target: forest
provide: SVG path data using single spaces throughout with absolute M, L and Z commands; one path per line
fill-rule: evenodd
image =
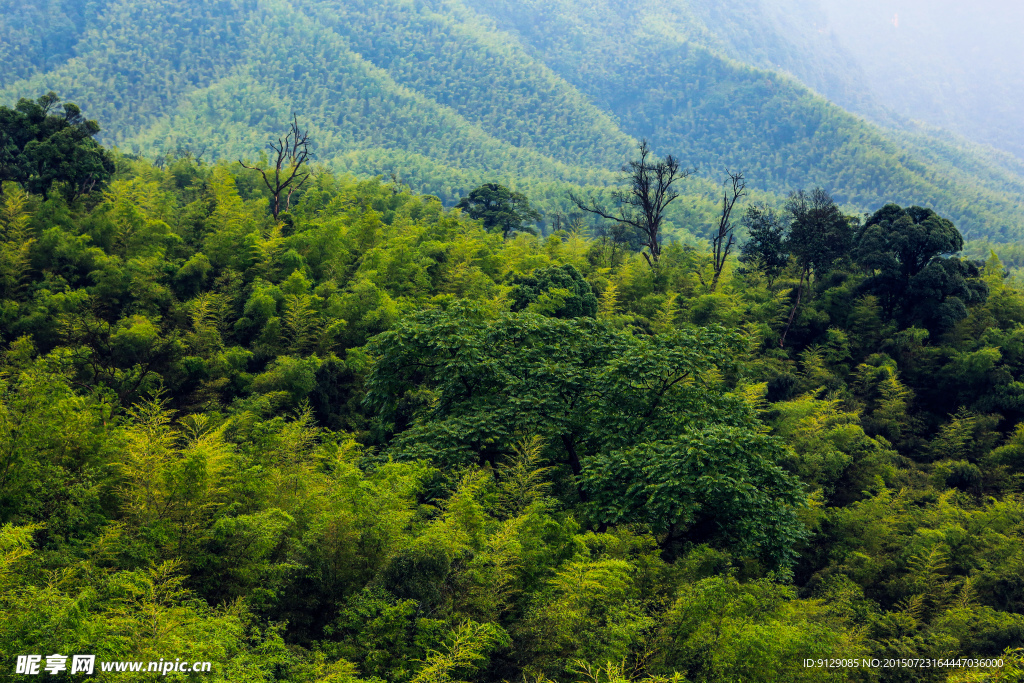
M 16 680 L 16 655 L 92 653 L 100 660 L 202 660 L 214 663 L 207 680 L 428 683 L 471 682 L 1014 681 L 1024 678 L 1024 289 L 995 254 L 967 259 L 959 228 L 929 208 L 887 204 L 851 217 L 820 187 L 792 193 L 781 208 L 746 196 L 742 177 L 732 177 L 714 240 L 696 246 L 658 234 L 636 237 L 628 211 L 611 227 L 585 213 L 538 236 L 529 196 L 492 182 L 450 208 L 390 178 L 357 178 L 284 157 L 294 185 L 271 184 L 266 167 L 169 155 L 158 164 L 96 144 L 99 125 L 53 95 L 0 110 L 5 143 L 0 198 L 0 680 Z M 929 666 L 807 666 L 829 660 L 928 661 Z M 98 680 L 152 680 L 153 674 L 96 672 Z

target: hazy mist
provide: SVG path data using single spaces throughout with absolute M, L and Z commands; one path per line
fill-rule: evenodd
M 907 117 L 937 125 L 1024 157 L 1024 137 L 1019 126 L 1024 107 L 1024 70 L 1021 65 L 1021 40 L 1024 35 L 1024 3 L 1008 0 L 984 0 L 978 3 L 952 0 L 817 0 L 827 16 L 827 24 L 818 28 L 829 35 L 856 60 L 879 103 Z

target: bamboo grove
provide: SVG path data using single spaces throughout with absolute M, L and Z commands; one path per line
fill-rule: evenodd
M 321 682 L 576 681 L 993 681 L 1019 678 L 1024 620 L 1024 291 L 993 254 L 980 262 L 959 257 L 963 239 L 953 224 L 927 209 L 889 205 L 860 218 L 843 215 L 822 191 L 794 195 L 785 207 L 740 203 L 742 248 L 724 257 L 667 238 L 653 263 L 625 241 L 580 219 L 542 235 L 497 228 L 394 182 L 314 171 L 276 218 L 258 170 L 173 156 L 160 165 L 105 151 L 93 160 L 110 182 L 80 193 L 58 177 L 46 193 L 5 182 L 0 206 L 0 679 L 9 680 L 15 653 L 90 652 L 111 659 L 193 658 L 214 661 L 212 680 Z M 805 658 L 982 657 L 1003 657 L 1005 670 L 807 668 Z

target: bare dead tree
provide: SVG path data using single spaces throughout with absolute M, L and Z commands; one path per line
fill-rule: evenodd
M 727 171 L 731 184 L 731 189 L 723 193 L 722 209 L 716 235 L 713 239 L 712 249 L 713 263 L 713 276 L 709 290 L 712 294 L 716 289 L 730 252 L 735 242 L 734 226 L 731 220 L 731 214 L 736 202 L 746 194 L 744 177 L 742 173 L 734 173 Z
M 660 256 L 660 233 L 667 207 L 680 195 L 671 188 L 674 183 L 689 176 L 693 171 L 681 168 L 678 161 L 671 155 L 660 161 L 653 159 L 648 142 L 643 139 L 639 146 L 639 159 L 631 161 L 621 168 L 628 189 L 613 191 L 612 198 L 618 205 L 616 212 L 606 208 L 592 196 L 583 197 L 570 191 L 568 196 L 578 209 L 630 227 L 636 231 L 647 251 L 642 252 L 651 267 L 656 265 Z
M 274 165 L 272 169 L 262 167 L 258 165 L 250 166 L 239 159 L 239 164 L 245 168 L 258 171 L 272 196 L 272 212 L 276 221 L 281 211 L 281 196 L 285 195 L 285 211 L 289 210 L 292 195 L 311 177 L 310 173 L 301 169 L 312 157 L 310 149 L 310 137 L 308 131 L 300 131 L 297 121 L 297 116 L 293 116 L 293 121 L 286 136 L 268 144 L 269 148 L 274 152 Z

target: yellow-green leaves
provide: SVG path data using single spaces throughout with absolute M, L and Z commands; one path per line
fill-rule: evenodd
M 140 404 L 128 412 L 132 421 L 124 432 L 122 453 L 118 459 L 120 484 L 118 490 L 123 502 L 123 511 L 137 534 L 146 531 L 162 538 L 163 552 L 195 547 L 215 511 L 222 503 L 223 481 L 232 453 L 231 447 L 224 439 L 225 424 L 214 428 L 203 415 L 188 417 L 182 426 L 171 425 L 171 414 L 161 401 L 154 399 Z
M 22 287 L 30 269 L 29 251 L 35 241 L 29 229 L 29 195 L 18 186 L 12 184 L 4 188 L 0 205 L 0 299 L 13 299 Z

